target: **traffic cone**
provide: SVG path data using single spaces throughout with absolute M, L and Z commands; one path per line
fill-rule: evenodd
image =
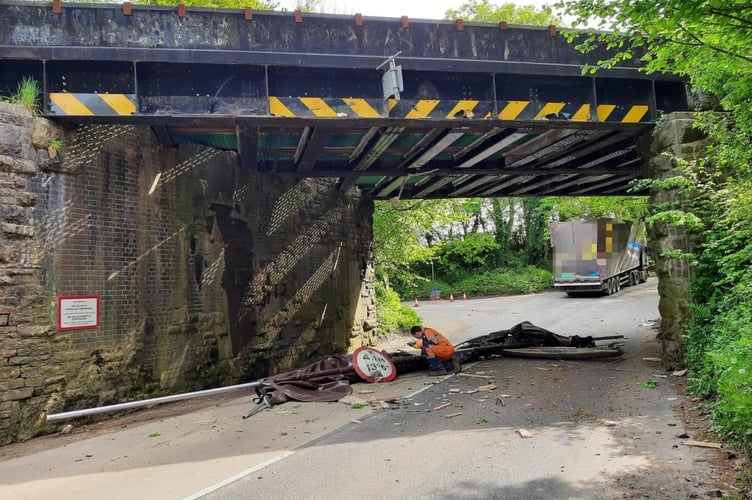
M 453 293 L 450 293 L 450 302 L 454 302 L 454 300 Z
M 416 307 L 416 308 L 420 306 L 418 300 L 417 296 L 415 299 L 414 307 Z
M 467 300 L 467 297 L 465 292 L 463 292 L 463 300 Z

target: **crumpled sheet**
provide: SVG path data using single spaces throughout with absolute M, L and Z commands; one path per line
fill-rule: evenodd
M 305 402 L 319 401 L 324 402 L 338 401 L 352 392 L 351 383 L 361 381 L 354 368 L 351 355 L 328 357 L 299 369 L 259 380 L 259 385 L 255 389 L 257 396 L 256 403 L 264 402 L 270 406 L 283 403 L 290 400 Z

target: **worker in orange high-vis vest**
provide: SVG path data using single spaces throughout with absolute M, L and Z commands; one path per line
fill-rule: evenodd
M 459 361 L 454 357 L 455 351 L 455 347 L 449 340 L 436 330 L 432 328 L 423 327 L 415 325 L 411 329 L 411 335 L 417 339 L 409 345 L 421 350 L 421 354 L 427 358 L 429 365 L 429 375 L 444 375 L 448 373 L 458 373 L 461 368 Z

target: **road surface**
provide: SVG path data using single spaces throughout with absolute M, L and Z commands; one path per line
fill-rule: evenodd
M 457 343 L 526 321 L 563 335 L 625 336 L 625 358 L 582 362 L 507 357 L 487 359 L 465 366 L 461 374 L 442 378 L 428 377 L 424 372 L 401 375 L 389 384 L 353 384 L 353 398 L 375 403 L 362 408 L 349 401 L 333 403 L 285 403 L 244 420 L 239 417 L 253 404 L 247 393 L 207 403 L 183 403 L 188 410 L 154 409 L 96 425 L 75 427 L 73 434 L 42 438 L 0 449 L 0 498 L 29 499 L 157 498 L 162 499 L 494 499 L 683 499 L 719 490 L 718 450 L 686 445 L 688 439 L 698 437 L 696 427 L 686 427 L 681 414 L 691 404 L 675 387 L 676 378 L 654 360 L 661 355 L 654 322 L 658 317 L 655 277 L 647 283 L 601 298 L 572 298 L 560 293 L 421 303 L 417 310 L 426 325 L 439 329 Z M 382 406 L 376 402 L 385 396 L 401 398 L 401 404 Z

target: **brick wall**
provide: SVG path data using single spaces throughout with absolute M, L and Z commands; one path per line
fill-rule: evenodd
M 47 414 L 253 380 L 306 364 L 326 355 L 365 344 L 375 322 L 372 258 L 370 251 L 372 203 L 353 190 L 342 195 L 330 181 L 315 179 L 296 181 L 239 170 L 235 153 L 188 146 L 168 150 L 157 145 L 148 127 L 96 125 L 66 131 L 18 107 L 0 104 L 0 427 L 0 444 L 23 439 L 52 428 L 44 422 Z M 58 330 L 58 299 L 62 296 L 98 296 L 101 320 L 96 328 Z M 56 157 L 46 146 L 53 137 L 67 141 L 62 153 Z

